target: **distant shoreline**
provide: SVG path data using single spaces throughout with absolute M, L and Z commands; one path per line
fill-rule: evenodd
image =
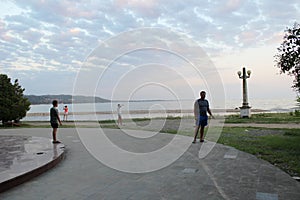
M 59 103 L 69 104 L 78 103 L 104 103 L 111 102 L 111 100 L 105 99 L 100 97 L 92 96 L 82 96 L 78 95 L 72 96 L 74 95 L 67 95 L 62 94 L 58 95 L 25 95 L 25 98 L 27 98 L 31 104 L 32 105 L 38 105 L 47 104 L 51 104 L 54 99 L 57 100 L 58 100 Z
M 185 109 L 187 110 L 182 110 L 176 109 L 178 110 L 142 110 L 124 111 L 121 113 L 126 114 L 139 114 L 158 113 L 172 113 L 179 114 L 177 113 L 188 114 L 193 114 L 193 110 L 189 109 L 191 110 Z M 69 112 L 69 115 L 88 115 L 95 114 L 99 115 L 116 114 L 116 111 L 100 111 L 96 112 Z M 213 113 L 217 113 L 215 114 L 222 113 L 238 113 L 241 111 L 238 109 L 211 109 Z M 29 117 L 34 116 L 49 116 L 49 112 L 44 112 L 40 113 L 27 113 L 26 117 L 27 116 Z M 251 112 L 255 113 L 260 112 L 271 112 L 270 110 L 256 109 L 251 109 Z M 59 113 L 62 115 L 63 115 L 63 113 Z
M 58 100 L 59 104 L 70 104 L 70 105 L 74 104 L 78 104 L 99 103 L 116 103 L 121 102 L 119 103 L 130 102 L 150 102 L 171 101 L 183 101 L 187 99 L 173 100 L 155 99 L 151 99 L 131 100 L 110 100 L 95 96 L 84 96 L 74 95 L 76 96 L 68 95 L 25 95 L 25 99 L 26 98 L 30 101 L 31 105 L 39 105 L 52 104 L 53 99 Z

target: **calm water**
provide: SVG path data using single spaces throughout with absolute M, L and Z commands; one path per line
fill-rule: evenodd
M 176 116 L 183 116 L 192 115 L 192 112 L 194 100 L 184 100 L 180 101 L 162 101 L 128 102 L 99 103 L 93 104 L 78 104 L 68 105 L 70 113 L 77 113 L 74 115 L 69 115 L 67 120 L 96 120 L 115 119 L 117 118 L 116 111 L 117 104 L 119 103 L 123 105 L 122 110 L 122 114 L 123 118 L 152 117 L 165 117 L 169 115 Z M 261 109 L 273 112 L 288 112 L 294 110 L 296 106 L 296 102 L 295 99 L 272 99 L 268 100 L 264 99 L 249 99 L 250 105 L 253 109 Z M 48 113 L 51 105 L 47 104 L 40 105 L 32 105 L 27 117 L 22 120 L 26 121 L 48 121 L 49 117 Z M 228 100 L 225 102 L 220 103 L 214 102 L 210 102 L 211 109 L 234 109 L 242 105 L 241 100 Z M 58 108 L 61 115 L 63 114 L 63 108 L 64 104 L 60 104 Z M 226 114 L 223 110 L 218 113 L 216 110 L 214 114 Z M 167 110 L 172 111 L 167 113 Z M 177 112 L 173 111 L 177 109 Z

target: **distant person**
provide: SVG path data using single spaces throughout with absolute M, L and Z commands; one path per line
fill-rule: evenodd
M 194 138 L 193 143 L 197 142 L 196 141 L 197 136 L 200 128 L 200 142 L 204 142 L 204 129 L 206 125 L 207 127 L 208 122 L 208 118 L 207 113 L 214 118 L 209 107 L 209 103 L 208 100 L 205 99 L 206 95 L 206 93 L 205 91 L 201 91 L 200 94 L 200 99 L 197 99 L 194 104 L 194 114 L 196 122 L 195 130 L 194 134 Z
M 121 111 L 121 107 L 124 105 L 118 104 L 117 107 L 118 121 L 118 125 L 123 125 L 122 120 Z
M 60 143 L 57 139 L 56 136 L 58 128 L 59 123 L 61 125 L 62 125 L 59 115 L 58 108 L 57 110 L 58 102 L 57 100 L 53 100 L 52 104 L 53 106 L 50 110 L 50 122 L 51 126 L 53 129 L 52 133 L 53 141 L 51 142 L 55 143 L 53 144 Z
M 63 109 L 64 110 L 63 121 L 67 121 L 68 113 L 68 107 L 66 104 Z

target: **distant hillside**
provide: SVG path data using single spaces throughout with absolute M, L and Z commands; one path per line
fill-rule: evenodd
M 25 95 L 25 96 L 31 103 L 32 104 L 51 104 L 54 99 L 58 100 L 60 104 L 61 103 L 67 104 L 78 103 L 93 103 L 93 102 L 97 103 L 112 102 L 109 100 L 98 97 L 86 96 L 81 96 L 63 95 L 39 95 L 41 96 L 33 95 Z

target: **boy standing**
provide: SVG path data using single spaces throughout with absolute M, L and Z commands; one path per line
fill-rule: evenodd
M 53 100 L 52 104 L 53 106 L 50 110 L 50 122 L 51 126 L 53 129 L 52 133 L 53 141 L 54 144 L 60 143 L 56 138 L 57 131 L 58 127 L 58 122 L 61 126 L 62 125 L 59 115 L 57 107 L 58 106 L 58 102 L 57 100 Z

